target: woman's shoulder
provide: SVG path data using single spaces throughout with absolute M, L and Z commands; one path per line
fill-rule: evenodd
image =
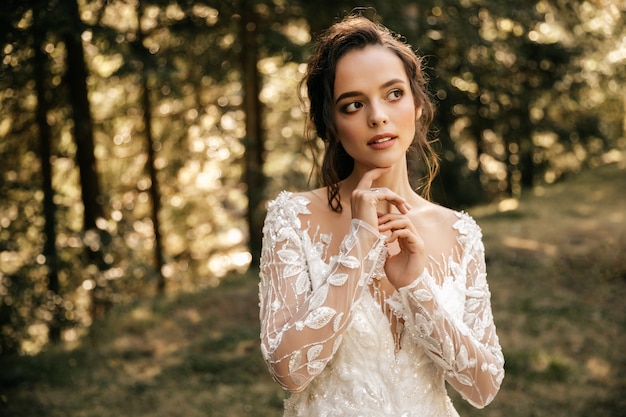
M 276 217 L 283 218 L 290 218 L 294 217 L 296 218 L 302 214 L 305 214 L 309 213 L 308 204 L 309 206 L 310 201 L 303 193 L 299 193 L 283 190 L 275 197 L 267 203 L 267 219 L 272 219 Z
M 471 215 L 465 211 L 457 210 L 446 207 L 433 202 L 428 201 L 424 210 L 427 214 L 426 215 L 433 224 L 443 224 L 454 229 L 461 235 L 476 234 L 481 235 L 481 230 L 479 225 Z
M 307 211 L 310 205 L 315 205 L 322 197 L 324 189 L 317 189 L 313 190 L 296 192 L 284 190 L 279 192 L 277 196 L 270 200 L 267 205 L 268 211 L 275 209 L 281 209 L 287 207 L 292 207 Z
M 431 237 L 433 242 L 448 242 L 451 248 L 459 246 L 464 256 L 470 256 L 483 250 L 482 236 L 482 232 L 479 226 L 472 216 L 467 212 L 448 208 L 435 203 L 429 202 L 422 218 L 419 229 L 426 236 Z M 442 252 L 447 253 L 445 247 Z
M 282 190 L 272 199 L 268 201 L 267 207 L 269 211 L 273 208 L 280 207 L 287 205 L 305 205 L 308 203 L 303 197 L 302 193 L 294 192 L 286 190 Z
M 267 207 L 267 218 L 271 219 L 278 218 L 293 220 L 299 219 L 304 215 L 309 215 L 323 209 L 324 203 L 325 189 L 316 189 L 307 191 L 295 192 L 283 190 L 273 199 L 268 202 Z

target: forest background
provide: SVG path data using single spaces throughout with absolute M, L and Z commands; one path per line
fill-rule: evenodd
M 92 323 L 105 322 L 112 308 L 166 295 L 210 293 L 227 277 L 256 275 L 265 203 L 283 189 L 302 189 L 317 184 L 311 171 L 322 144 L 303 140 L 304 110 L 296 94 L 315 35 L 357 5 L 407 39 L 427 61 L 431 90 L 438 107 L 433 136 L 441 156 L 441 174 L 435 185 L 433 200 L 457 209 L 488 205 L 500 213 L 515 213 L 524 194 L 539 194 L 547 187 L 586 170 L 623 162 L 626 145 L 626 2 L 617 0 L 483 0 L 365 1 L 203 0 L 5 0 L 0 15 L 0 356 L 18 358 L 56 348 L 71 349 L 88 337 Z M 414 183 L 419 187 L 419 165 Z

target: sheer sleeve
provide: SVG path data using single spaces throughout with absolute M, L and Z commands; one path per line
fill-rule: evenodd
M 416 342 L 424 348 L 433 362 L 443 370 L 448 381 L 467 401 L 477 408 L 482 408 L 491 402 L 498 391 L 504 376 L 504 359 L 496 332 L 490 304 L 490 294 L 487 282 L 482 237 L 479 227 L 466 213 L 454 226 L 459 230 L 460 260 L 453 273 L 455 279 L 464 278 L 466 286 L 462 321 L 449 312 L 431 273 L 426 271 L 410 285 L 399 290 L 402 308 L 408 331 Z
M 261 332 L 261 351 L 275 380 L 285 388 L 294 392 L 303 390 L 313 378 L 321 372 L 332 357 L 341 343 L 342 334 L 348 324 L 352 307 L 361 294 L 375 268 L 379 256 L 384 247 L 384 237 L 375 229 L 362 221 L 352 220 L 349 232 L 342 241 L 339 252 L 325 268 L 310 266 L 323 264 L 321 259 L 312 259 L 310 242 L 307 231 L 301 227 L 300 215 L 309 214 L 306 198 L 283 192 L 278 198 L 269 204 L 264 226 L 259 289 Z

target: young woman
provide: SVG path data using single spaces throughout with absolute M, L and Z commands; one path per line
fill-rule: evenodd
M 310 121 L 325 145 L 322 173 L 323 188 L 301 193 L 282 192 L 269 206 L 264 228 L 260 290 L 261 350 L 275 380 L 292 393 L 285 403 L 285 416 L 441 417 L 458 415 L 446 393 L 445 380 L 475 407 L 485 407 L 497 393 L 504 375 L 504 361 L 492 316 L 480 229 L 468 214 L 456 212 L 432 203 L 415 192 L 408 181 L 407 152 L 415 146 L 430 174 L 429 185 L 437 163 L 426 136 L 433 114 L 419 57 L 386 28 L 361 16 L 351 16 L 329 28 L 321 38 L 304 79 L 310 103 Z

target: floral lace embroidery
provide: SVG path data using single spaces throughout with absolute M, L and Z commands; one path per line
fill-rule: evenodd
M 259 286 L 262 353 L 275 380 L 292 392 L 302 391 L 323 371 L 341 346 L 345 331 L 350 326 L 353 310 L 376 275 L 381 274 L 386 252 L 383 236 L 370 226 L 357 220 L 352 221 L 350 230 L 341 243 L 339 253 L 326 264 L 322 254 L 331 237 L 322 235 L 314 243 L 300 221 L 301 216 L 310 214 L 307 198 L 283 192 L 269 206 L 263 232 L 264 236 L 261 264 L 261 280 Z M 484 262 L 484 252 L 480 230 L 468 214 L 458 213 L 459 218 L 454 227 L 458 233 L 458 252 L 443 262 L 432 261 L 430 267 L 409 286 L 396 291 L 386 302 L 396 316 L 406 324 L 397 328 L 424 350 L 433 363 L 443 371 L 446 378 L 473 406 L 482 407 L 492 400 L 502 381 L 504 360 L 493 323 Z M 439 286 L 434 276 L 441 278 Z

